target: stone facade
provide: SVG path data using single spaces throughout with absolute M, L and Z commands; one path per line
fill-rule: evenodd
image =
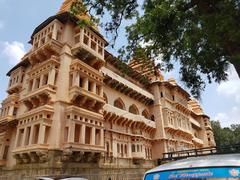
M 163 153 L 172 151 L 215 146 L 212 129 L 207 114 L 206 116 L 197 101 L 191 98 L 189 94 L 178 85 L 174 79 L 166 80 L 160 72 L 154 72 L 138 61 L 133 60 L 127 65 L 105 50 L 107 42 L 96 27 L 89 27 L 79 28 L 76 24 L 79 17 L 72 17 L 68 11 L 72 1 L 66 0 L 57 14 L 49 18 L 35 29 L 30 40 L 32 47 L 19 63 L 7 73 L 10 78 L 7 97 L 2 103 L 0 122 L 0 164 L 2 172 L 6 179 L 31 179 L 35 176 L 57 174 L 80 174 L 91 179 L 116 179 L 139 179 L 146 169 L 152 168 L 157 159 L 161 158 Z

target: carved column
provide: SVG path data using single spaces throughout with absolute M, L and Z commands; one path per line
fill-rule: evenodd
M 72 121 L 70 121 L 69 126 L 68 140 L 68 142 L 72 143 L 73 142 L 74 142 L 75 126 L 75 123 Z
M 57 24 L 55 22 L 53 29 L 52 35 L 52 39 L 57 40 Z
M 87 125 L 83 124 L 82 124 L 81 129 L 80 133 L 81 131 L 80 136 L 80 143 L 85 144 L 85 138 L 86 130 L 86 126 Z
M 80 82 L 79 84 L 80 80 L 80 77 L 79 72 L 74 72 L 74 84 L 72 85 L 79 87 L 80 86 Z
M 29 145 L 31 145 L 33 140 L 34 130 L 34 125 L 32 125 L 30 130 L 30 134 Z
M 35 87 L 36 85 L 36 78 L 34 78 L 33 81 L 33 83 L 31 91 L 33 91 L 37 88 Z
M 15 106 L 11 105 L 9 110 L 8 113 L 9 116 L 13 116 L 14 108 L 14 107 Z
M 15 138 L 15 143 L 14 147 L 17 148 L 18 147 L 19 135 L 19 131 L 21 130 L 17 129 L 16 140 Z
M 100 129 L 100 146 L 104 146 L 104 129 Z
M 49 71 L 48 84 L 53 85 L 54 85 L 55 80 L 55 76 L 56 72 L 55 68 L 52 68 L 50 72 Z
M 101 97 L 103 97 L 103 86 L 101 84 L 100 88 L 100 92 L 99 92 Z
M 96 131 L 95 127 L 92 127 L 91 130 L 90 143 L 91 145 L 95 145 L 95 137 Z
M 91 89 L 94 94 L 96 94 L 96 82 L 93 82 L 92 85 L 92 89 Z
M 40 77 L 40 83 L 39 87 L 43 86 L 44 75 L 42 74 Z
M 83 88 L 86 90 L 88 90 L 88 78 L 83 78 Z
M 26 146 L 25 145 L 27 133 L 27 127 L 25 127 L 24 130 L 23 136 L 21 144 L 22 147 Z
M 38 144 L 44 144 L 45 134 L 46 126 L 42 124 L 41 123 L 40 127 L 38 139 Z

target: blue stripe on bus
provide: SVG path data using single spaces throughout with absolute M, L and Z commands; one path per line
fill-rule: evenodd
M 178 179 L 197 178 L 240 178 L 240 167 L 236 167 L 238 168 L 203 168 L 193 169 L 177 170 L 171 171 L 157 172 L 148 174 L 145 176 L 145 180 L 167 180 Z

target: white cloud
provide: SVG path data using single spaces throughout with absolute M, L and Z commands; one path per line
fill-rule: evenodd
M 5 58 L 6 56 L 6 58 L 10 64 L 14 65 L 18 63 L 24 55 L 26 51 L 23 43 L 16 41 L 12 41 L 14 42 L 4 42 L 0 44 L 1 45 L 1 49 L 3 49 L 1 53 Z
M 214 120 L 218 120 L 220 121 L 222 126 L 225 127 L 227 127 L 231 125 L 232 124 L 239 124 L 240 122 L 240 107 L 235 106 L 231 108 L 229 112 L 226 112 L 218 113 L 214 119 Z
M 229 77 L 228 81 L 222 83 L 218 86 L 217 91 L 219 95 L 221 95 L 225 96 L 229 98 L 232 98 L 232 100 L 240 104 L 240 80 L 237 73 L 232 65 L 231 65 L 228 73 Z
M 240 122 L 240 80 L 236 71 L 233 65 L 231 65 L 228 72 L 229 77 L 228 81 L 223 82 L 217 86 L 217 95 L 221 98 L 223 99 L 226 98 L 233 104 L 234 104 L 231 108 L 231 106 L 223 112 L 219 112 L 215 117 L 214 120 L 218 120 L 220 121 L 222 126 L 225 127 L 229 126 L 232 124 L 239 124 Z

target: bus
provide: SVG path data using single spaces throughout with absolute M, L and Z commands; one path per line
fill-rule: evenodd
M 197 157 L 193 157 L 175 161 L 161 165 L 153 169 L 146 172 L 143 179 L 146 180 L 240 180 L 240 154 L 221 154 L 217 155 L 210 155 Z

